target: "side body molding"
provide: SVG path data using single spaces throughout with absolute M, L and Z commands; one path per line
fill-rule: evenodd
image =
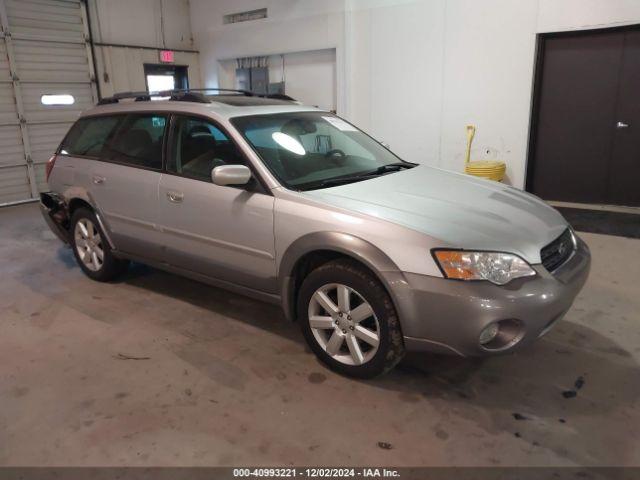
M 343 232 L 314 232 L 301 237 L 288 246 L 283 255 L 278 269 L 279 289 L 281 293 L 282 307 L 288 320 L 295 320 L 295 307 L 296 283 L 295 272 L 298 262 L 306 255 L 312 252 L 334 252 L 348 256 L 366 265 L 386 287 L 395 303 L 394 293 L 398 291 L 400 281 L 406 285 L 404 277 L 395 263 L 382 251 L 374 245 L 363 239 Z

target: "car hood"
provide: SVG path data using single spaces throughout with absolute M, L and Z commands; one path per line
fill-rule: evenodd
M 414 168 L 381 176 L 373 179 L 325 189 L 305 192 L 306 195 L 327 204 L 357 212 L 401 225 L 426 234 L 436 240 L 437 246 L 509 252 L 517 254 L 533 264 L 540 263 L 540 249 L 559 236 L 568 226 L 563 217 L 554 209 L 535 196 L 503 184 L 421 165 Z

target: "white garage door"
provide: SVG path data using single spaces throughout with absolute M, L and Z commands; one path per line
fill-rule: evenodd
M 78 115 L 97 101 L 85 6 L 80 0 L 0 0 L 1 39 L 0 44 L 0 205 L 36 199 L 40 191 L 46 190 L 44 171 L 46 162 Z M 42 103 L 42 95 L 72 95 L 72 105 L 46 105 Z M 58 104 L 60 97 L 54 99 Z

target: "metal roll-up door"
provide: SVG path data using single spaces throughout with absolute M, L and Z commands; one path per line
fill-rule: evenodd
M 3 40 L 0 44 L 0 147 L 0 205 L 36 199 L 40 191 L 46 190 L 44 171 L 46 162 L 80 112 L 92 106 L 97 100 L 91 53 L 89 44 L 85 4 L 79 0 L 0 0 L 0 12 Z M 42 95 L 71 95 L 75 101 L 70 105 L 43 105 Z
M 4 27 L 2 33 L 2 41 L 0 41 L 0 204 L 22 200 L 31 197 L 30 186 L 28 180 L 27 167 L 18 119 L 14 92 L 5 39 Z

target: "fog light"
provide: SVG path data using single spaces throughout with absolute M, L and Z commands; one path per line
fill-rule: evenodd
M 520 320 L 514 319 L 504 319 L 492 323 L 486 326 L 481 332 L 478 340 L 480 348 L 486 351 L 496 352 L 510 350 L 524 338 L 525 332 L 524 325 Z
M 479 342 L 481 345 L 485 345 L 489 343 L 496 338 L 500 330 L 498 323 L 492 323 L 483 329 L 479 337 Z

